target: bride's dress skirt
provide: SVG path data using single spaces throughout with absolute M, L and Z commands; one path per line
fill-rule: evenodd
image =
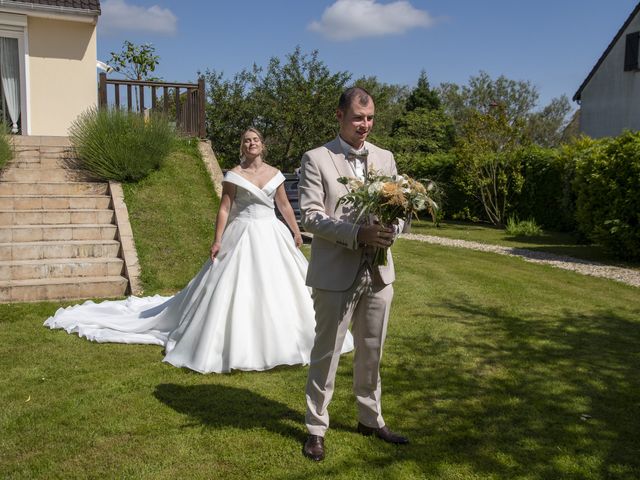
M 90 301 L 60 310 L 44 324 L 51 328 L 59 328 L 96 342 L 107 342 L 163 345 L 165 349 L 164 361 L 178 367 L 185 367 L 202 373 L 227 372 L 232 369 L 249 370 L 264 370 L 280 365 L 308 364 L 314 338 L 315 322 L 312 300 L 305 282 L 307 260 L 295 246 L 288 229 L 272 214 L 258 209 L 234 217 L 225 230 L 221 249 L 215 261 L 208 260 L 199 272 L 184 289 L 172 297 L 155 296 L 97 303 Z M 349 333 L 345 341 L 343 353 L 353 349 L 353 339 Z

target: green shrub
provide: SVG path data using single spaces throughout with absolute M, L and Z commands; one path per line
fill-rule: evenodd
M 440 206 L 439 218 L 454 218 L 467 219 L 478 218 L 481 214 L 481 206 L 474 197 L 463 192 L 454 181 L 454 176 L 456 169 L 457 158 L 453 153 L 447 152 L 437 153 L 402 153 L 395 155 L 399 172 L 407 174 L 418 180 L 429 179 L 435 182 L 438 187 L 438 196 L 436 200 Z
M 515 217 L 509 217 L 505 229 L 505 233 L 510 236 L 527 237 L 532 237 L 542 235 L 542 229 L 536 222 L 534 219 L 523 220 L 519 220 Z
M 161 166 L 168 154 L 172 152 L 176 143 L 177 135 L 165 117 L 153 115 L 146 119 L 138 114 L 117 109 L 99 109 L 93 108 L 80 115 L 73 123 L 70 129 L 70 139 L 74 148 L 80 167 L 101 179 L 123 181 L 138 181 Z
M 580 231 L 593 241 L 600 244 L 619 257 L 632 260 L 640 259 L 640 133 L 626 132 L 617 137 L 597 140 L 583 139 L 578 141 L 575 148 L 576 158 L 576 177 L 574 185 L 576 193 L 576 217 Z
M 575 175 L 575 155 L 570 147 L 562 150 L 530 146 L 521 150 L 518 154 L 524 180 L 522 188 L 509 211 L 510 216 L 533 219 L 539 224 L 548 229 L 556 231 L 571 231 L 575 229 L 575 196 L 572 186 Z
M 4 125 L 0 123 L 0 169 L 4 167 L 8 161 L 12 158 L 13 152 L 10 141 L 10 138 Z

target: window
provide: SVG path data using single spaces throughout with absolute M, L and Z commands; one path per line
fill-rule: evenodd
M 624 71 L 639 71 L 638 65 L 639 61 L 640 32 L 635 32 L 626 35 L 625 60 L 624 67 Z

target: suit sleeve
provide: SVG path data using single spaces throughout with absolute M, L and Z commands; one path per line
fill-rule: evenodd
M 359 225 L 337 219 L 328 214 L 327 211 L 333 212 L 335 206 L 325 205 L 325 194 L 322 175 L 315 161 L 306 153 L 302 159 L 300 178 L 298 186 L 302 224 L 305 230 L 323 239 L 349 249 L 357 249 L 357 236 Z

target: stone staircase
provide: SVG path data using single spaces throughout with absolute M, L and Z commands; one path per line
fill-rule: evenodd
M 14 157 L 0 174 L 0 302 L 14 302 L 113 297 L 123 296 L 127 291 L 129 281 L 124 277 L 125 269 L 109 184 L 84 181 L 79 172 L 63 167 L 69 161 L 70 145 L 67 137 L 27 137 L 15 136 L 14 140 Z

